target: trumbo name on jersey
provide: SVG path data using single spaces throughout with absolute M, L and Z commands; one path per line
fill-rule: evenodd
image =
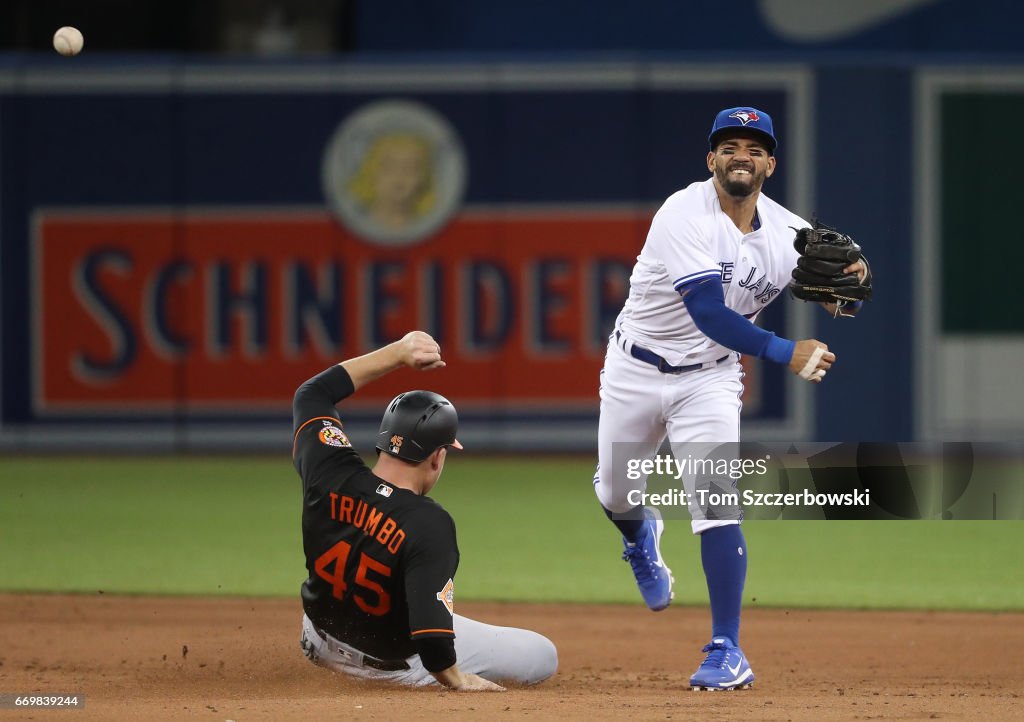
M 393 519 L 362 500 L 354 499 L 349 496 L 331 492 L 330 496 L 330 518 L 344 524 L 350 524 L 360 529 L 368 536 L 373 537 L 391 553 L 396 554 L 405 540 L 406 534 Z

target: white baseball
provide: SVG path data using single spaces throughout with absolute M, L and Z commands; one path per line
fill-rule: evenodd
M 53 45 L 55 50 L 60 54 L 64 56 L 73 56 L 78 54 L 82 50 L 84 43 L 84 38 L 81 32 L 77 28 L 69 26 L 65 26 L 58 29 L 53 36 Z

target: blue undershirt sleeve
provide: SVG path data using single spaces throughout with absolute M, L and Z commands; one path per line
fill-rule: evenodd
M 777 336 L 773 333 L 760 328 L 725 305 L 723 286 L 718 278 L 698 280 L 679 289 L 688 312 L 699 330 L 716 343 L 744 354 L 786 365 L 791 360 L 795 347 L 795 342 Z

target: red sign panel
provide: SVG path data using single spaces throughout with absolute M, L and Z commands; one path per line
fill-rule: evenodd
M 463 214 L 432 239 L 409 247 L 375 246 L 350 234 L 325 214 L 250 213 L 214 214 L 181 212 L 161 213 L 49 213 L 37 218 L 33 270 L 35 405 L 39 413 L 109 412 L 152 413 L 287 409 L 296 385 L 326 366 L 376 348 L 418 327 L 439 339 L 449 368 L 423 376 L 411 371 L 398 372 L 359 393 L 359 406 L 375 410 L 398 391 L 420 385 L 456 398 L 461 409 L 595 409 L 606 334 L 626 295 L 628 276 L 650 223 L 648 214 Z

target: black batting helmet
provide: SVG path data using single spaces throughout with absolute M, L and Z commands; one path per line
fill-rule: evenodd
M 415 463 L 421 462 L 441 446 L 453 446 L 458 449 L 463 448 L 456 438 L 458 418 L 455 408 L 446 398 L 434 392 L 415 390 L 399 394 L 389 404 L 383 416 L 375 447 L 382 452 Z

